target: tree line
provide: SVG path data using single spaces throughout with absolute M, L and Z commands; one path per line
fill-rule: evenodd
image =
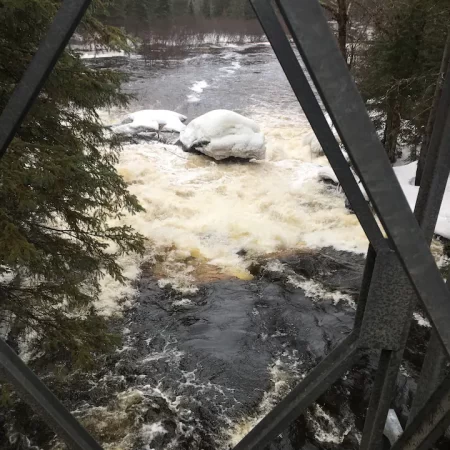
M 337 37 L 341 51 L 354 75 L 356 81 L 377 126 L 390 161 L 394 163 L 401 154 L 402 147 L 410 150 L 410 160 L 419 159 L 419 167 L 416 181 L 419 185 L 434 122 L 443 79 L 449 63 L 450 51 L 449 27 L 450 21 L 450 3 L 446 0 L 400 0 L 396 1 L 348 0 L 322 0 L 321 4 L 337 25 Z
M 162 19 L 170 19 L 187 16 L 209 18 L 230 17 L 235 18 L 250 19 L 255 17 L 249 1 L 245 0 L 116 0 L 108 6 L 107 15 L 117 24 L 124 23 L 128 21 L 136 21 L 152 23 Z

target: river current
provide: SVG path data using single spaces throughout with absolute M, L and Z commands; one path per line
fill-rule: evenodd
M 138 55 L 96 55 L 88 64 L 119 69 L 130 75 L 122 90 L 135 96 L 127 110 L 100 111 L 106 126 L 117 123 L 129 113 L 145 109 L 163 109 L 183 113 L 190 120 L 214 109 L 230 109 L 256 120 L 268 141 L 266 160 L 255 162 L 216 162 L 202 155 L 183 152 L 179 146 L 145 141 L 125 144 L 117 168 L 146 211 L 120 221 L 132 225 L 147 238 L 146 253 L 142 259 L 130 254 L 119 259 L 130 282 L 122 286 L 107 276 L 102 280 L 102 294 L 97 306 L 101 313 L 112 318 L 123 337 L 123 346 L 92 379 L 73 381 L 79 399 L 72 405 L 78 418 L 111 450 L 215 450 L 231 448 L 352 329 L 357 295 L 368 242 L 355 216 L 345 206 L 345 197 L 340 188 L 320 181 L 319 172 L 329 165 L 325 157 L 312 152 L 312 131 L 268 43 L 203 45 L 176 56 L 149 60 Z M 363 390 L 365 376 L 370 384 L 370 357 L 361 369 L 345 377 L 270 448 L 280 450 L 354 449 L 358 446 L 368 392 Z M 421 340 L 425 342 L 428 325 L 425 320 L 417 329 Z M 364 401 L 352 402 L 348 392 L 355 391 Z M 407 384 L 409 367 L 405 366 L 402 380 Z

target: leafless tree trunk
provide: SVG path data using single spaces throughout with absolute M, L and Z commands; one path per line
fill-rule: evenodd
M 348 26 L 349 18 L 347 10 L 347 0 L 337 0 L 338 6 L 336 17 L 338 25 L 338 40 L 340 49 L 343 56 L 346 62 L 348 62 L 347 42 L 348 34 Z
M 441 65 L 439 73 L 432 105 L 429 117 L 425 130 L 422 142 L 416 175 L 416 179 L 415 182 L 416 186 L 420 186 L 421 181 L 425 165 L 426 159 L 435 121 L 440 98 L 442 93 L 443 85 L 446 72 L 450 62 L 450 27 L 448 33 Z
M 397 144 L 401 126 L 401 120 L 400 107 L 397 90 L 393 90 L 388 96 L 386 112 L 387 113 L 384 136 L 384 145 L 390 161 L 391 163 L 395 163 L 397 159 Z
M 340 50 L 346 62 L 348 63 L 348 58 L 347 45 L 348 37 L 349 15 L 349 9 L 351 6 L 351 0 L 323 0 L 319 3 L 321 3 L 322 7 L 329 12 L 334 20 L 336 20 L 338 27 L 338 42 Z

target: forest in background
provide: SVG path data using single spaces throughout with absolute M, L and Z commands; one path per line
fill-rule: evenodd
M 115 24 L 127 24 L 138 21 L 141 22 L 156 23 L 162 19 L 174 19 L 180 17 L 187 17 L 215 18 L 224 17 L 244 19 L 253 19 L 255 16 L 249 1 L 243 0 L 145 0 L 141 1 L 137 0 L 115 0 L 109 8 L 110 17 Z
M 394 2 L 386 0 L 321 0 L 321 4 L 335 31 L 340 49 L 352 72 L 369 109 L 392 164 L 407 153 L 412 161 L 421 157 L 418 180 L 423 169 L 424 159 L 430 137 L 442 80 L 448 61 L 450 50 L 445 51 L 450 19 L 450 3 L 445 0 L 401 0 Z M 237 42 L 248 41 L 257 41 L 263 38 L 263 32 L 248 0 L 112 0 L 101 20 L 106 23 L 121 27 L 127 32 L 142 39 L 143 47 L 151 50 L 154 42 L 165 42 L 171 46 L 182 45 L 192 41 L 192 36 L 215 35 L 218 40 L 225 35 Z

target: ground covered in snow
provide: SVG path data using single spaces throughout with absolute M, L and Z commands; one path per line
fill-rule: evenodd
M 419 190 L 419 186 L 415 186 L 415 179 L 417 168 L 417 161 L 406 165 L 394 167 L 394 171 L 412 210 L 414 210 Z M 436 234 L 450 240 L 450 179 L 447 184 L 435 231 Z

